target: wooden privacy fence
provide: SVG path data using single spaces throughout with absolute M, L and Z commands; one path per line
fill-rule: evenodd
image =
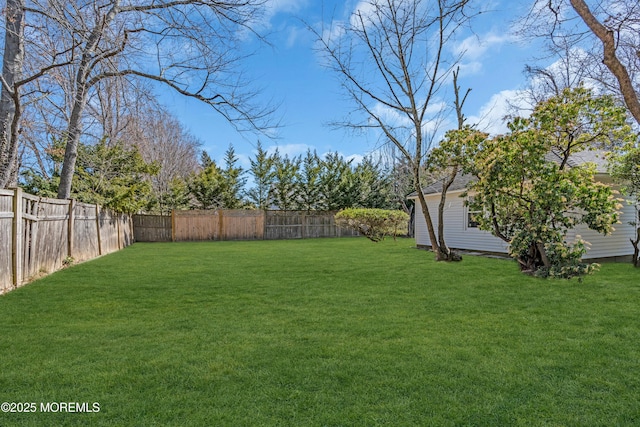
M 135 240 L 150 242 L 175 241 L 225 240 L 267 240 L 357 236 L 358 232 L 336 226 L 334 219 L 334 212 L 318 212 L 239 210 L 192 210 L 188 211 L 173 211 L 171 216 L 147 215 L 134 215 L 133 219 Z
M 43 198 L 24 193 L 19 189 L 13 190 L 0 190 L 0 239 L 3 243 L 0 254 L 0 294 L 16 288 L 37 276 L 58 270 L 72 259 L 76 262 L 88 260 L 98 256 L 116 251 L 132 243 L 133 239 L 132 221 L 129 215 L 113 213 L 96 205 L 82 203 L 72 200 L 63 200 Z

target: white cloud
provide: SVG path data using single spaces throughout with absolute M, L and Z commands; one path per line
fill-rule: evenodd
M 529 104 L 526 102 L 523 91 L 519 90 L 505 90 L 493 95 L 487 103 L 480 108 L 477 116 L 468 116 L 467 123 L 477 125 L 478 129 L 489 133 L 493 135 L 501 134 L 507 132 L 507 129 L 505 117 L 514 113 L 516 109 L 521 114 L 525 113 Z
M 287 144 L 283 145 L 273 145 L 268 147 L 267 152 L 272 155 L 277 150 L 282 156 L 286 155 L 291 158 L 300 155 L 304 155 L 310 148 L 313 152 L 314 147 L 310 146 L 306 144 Z
M 366 0 L 361 0 L 355 7 L 350 19 L 351 26 L 360 27 L 361 25 L 360 16 L 365 26 L 369 26 L 373 20 L 371 18 L 375 13 L 377 6 L 373 2 Z
M 499 35 L 491 32 L 484 35 L 473 35 L 465 39 L 460 43 L 454 47 L 454 53 L 463 55 L 468 59 L 472 60 L 481 58 L 488 50 L 494 47 L 499 46 L 507 42 L 512 41 L 512 36 L 508 35 Z
M 256 31 L 261 32 L 267 31 L 273 29 L 273 22 L 275 17 L 281 14 L 297 14 L 309 4 L 309 0 L 270 0 L 265 2 L 261 13 L 249 22 L 249 27 Z M 242 39 L 249 39 L 253 33 L 249 29 L 243 27 L 239 32 L 239 37 Z
M 303 37 L 307 34 L 306 30 L 303 34 L 299 27 L 290 27 L 288 30 L 288 34 L 286 42 L 286 47 L 289 48 L 293 47 L 301 37 Z
M 336 153 L 341 157 L 347 161 L 351 161 L 351 166 L 355 166 L 361 163 L 364 158 L 364 156 L 360 154 L 356 154 L 346 155 L 342 152 L 338 151 L 327 151 L 318 156 L 322 159 L 325 159 L 327 155 L 334 154 Z
M 331 45 L 339 41 L 346 32 L 344 22 L 338 20 L 331 22 L 330 26 L 323 26 L 321 35 L 322 39 L 326 44 Z
M 299 12 L 302 9 L 308 4 L 308 0 L 271 0 L 266 2 L 264 6 L 265 7 L 264 14 L 262 21 L 263 25 L 270 27 L 272 19 L 277 15 L 281 13 L 291 14 Z
M 251 166 L 251 157 L 245 154 L 241 153 L 237 153 L 238 161 L 239 165 L 245 170 L 248 170 Z
M 351 161 L 353 166 L 355 166 L 359 164 L 363 161 L 364 158 L 365 157 L 359 154 L 351 154 L 353 155 L 343 156 L 347 161 Z
M 402 114 L 398 111 L 380 103 L 376 103 L 376 104 L 371 110 L 373 114 L 381 119 L 381 121 L 387 124 L 391 127 L 406 127 L 411 126 L 411 122 L 406 115 Z
M 462 59 L 460 67 L 463 74 L 474 74 L 479 72 L 482 68 L 482 61 L 489 50 L 497 48 L 504 44 L 514 40 L 513 36 L 508 34 L 501 35 L 490 32 L 483 35 L 473 35 L 466 38 L 453 47 L 453 52 L 456 56 L 460 56 Z

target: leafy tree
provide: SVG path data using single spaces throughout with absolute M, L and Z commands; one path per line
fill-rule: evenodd
M 481 145 L 486 141 L 488 134 L 484 133 L 465 125 L 458 129 L 448 131 L 440 143 L 438 147 L 432 150 L 428 165 L 432 176 L 439 178 L 436 180 L 442 184 L 441 191 L 441 195 L 438 207 L 438 229 L 437 234 L 441 250 L 449 252 L 449 257 L 454 260 L 459 258 L 459 255 L 450 251 L 445 241 L 444 232 L 446 197 L 448 191 L 456 178 L 464 169 L 469 167 Z
M 242 193 L 246 178 L 244 178 L 244 170 L 238 164 L 238 158 L 231 143 L 225 153 L 225 169 L 222 170 L 222 174 L 226 181 L 226 190 L 223 196 L 223 206 L 227 209 L 237 209 L 242 207 Z
M 132 213 L 140 210 L 147 206 L 151 198 L 150 177 L 158 172 L 158 165 L 144 161 L 138 151 L 134 148 L 126 149 L 122 143 L 107 144 L 104 140 L 95 145 L 89 146 L 81 145 L 78 160 L 78 168 L 74 177 L 75 186 L 72 198 L 83 202 L 97 204 L 117 211 Z M 22 187 L 28 192 L 45 197 L 55 197 L 59 180 L 59 167 L 61 159 L 61 148 L 63 144 L 54 142 L 48 152 L 55 165 L 50 177 L 45 176 L 32 170 L 23 171 Z
M 101 205 L 116 211 L 131 213 L 137 212 L 147 205 L 152 195 L 152 189 L 149 177 L 158 173 L 159 168 L 157 164 L 145 162 L 136 147 L 126 148 L 122 142 L 108 144 L 103 140 L 97 144 L 89 146 L 81 145 L 76 171 L 74 196 L 80 200 Z
M 319 209 L 321 205 L 322 190 L 320 177 L 321 178 L 323 163 L 315 151 L 308 150 L 304 158 L 302 159 L 301 168 L 298 179 L 298 199 L 296 205 L 298 210 L 310 211 Z
M 357 189 L 359 199 L 355 206 L 357 207 L 387 209 L 391 208 L 391 176 L 383 170 L 381 166 L 381 162 L 375 162 L 370 156 L 366 156 L 362 162 L 355 167 L 354 174 L 358 184 Z
M 152 203 L 147 207 L 147 212 L 158 212 L 162 215 L 170 215 L 172 210 L 181 210 L 188 209 L 190 204 L 191 199 L 188 184 L 184 179 L 177 177 L 168 183 L 167 191 L 159 192 L 154 192 Z
M 264 150 L 260 141 L 258 141 L 257 145 L 255 158 L 249 160 L 251 165 L 249 172 L 253 178 L 254 186 L 247 191 L 247 197 L 249 202 L 253 204 L 257 208 L 261 210 L 265 210 L 269 208 L 269 192 L 274 180 L 274 165 L 275 161 L 274 156 L 270 155 Z
M 81 145 L 74 180 L 73 198 L 83 202 L 97 204 L 120 212 L 135 213 L 148 206 L 152 198 L 152 191 L 150 177 L 158 173 L 159 168 L 157 164 L 145 162 L 136 147 L 127 147 L 121 142 L 107 144 L 105 139 L 94 145 Z M 60 165 L 63 157 L 64 143 L 60 141 L 54 141 L 48 151 L 48 155 L 54 165 L 49 178 L 30 170 L 23 173 L 23 188 L 31 193 L 46 197 L 55 197 L 59 180 Z
M 479 151 L 470 170 L 479 178 L 469 189 L 475 193 L 470 210 L 484 212 L 475 218 L 480 228 L 489 231 L 509 244 L 510 253 L 519 263 L 523 271 L 540 276 L 572 277 L 590 273 L 598 266 L 580 261 L 585 252 L 585 243 L 579 239 L 574 243 L 566 242 L 567 231 L 582 223 L 603 235 L 611 232 L 618 217 L 617 210 L 619 206 L 610 187 L 594 180 L 596 169 L 594 164 L 572 165 L 570 161 L 575 153 L 597 147 L 610 147 L 634 137 L 630 128 L 625 122 L 625 111 L 616 105 L 611 96 L 594 97 L 587 88 L 564 89 L 563 93 L 539 104 L 530 118 L 517 117 L 508 124 L 510 132 L 485 142 Z
M 214 163 L 210 156 L 206 150 L 202 150 L 200 157 L 200 166 L 204 169 L 205 169 L 210 166 Z
M 296 201 L 298 198 L 298 175 L 300 171 L 300 159 L 297 157 L 291 159 L 286 155 L 281 157 L 277 151 L 274 155 L 274 179 L 270 194 L 270 196 L 275 206 L 282 211 L 288 211 L 296 209 Z
M 631 144 L 622 152 L 612 158 L 611 165 L 611 173 L 614 178 L 623 185 L 622 191 L 629 196 L 635 201 L 635 215 L 634 220 L 629 224 L 636 228 L 636 237 L 629 240 L 633 246 L 634 250 L 632 261 L 635 267 L 640 267 L 640 205 L 638 200 L 640 197 L 640 148 Z
M 385 236 L 390 235 L 395 236 L 400 233 L 404 233 L 409 217 L 405 212 L 397 210 L 389 210 L 370 208 L 349 208 L 340 211 L 335 216 L 336 224 L 342 227 L 347 227 L 357 231 L 372 241 L 377 242 L 383 240 Z
M 322 162 L 322 169 L 320 177 L 320 184 L 323 197 L 322 208 L 329 211 L 335 211 L 350 207 L 357 206 L 358 194 L 359 187 L 355 179 L 351 166 L 351 161 L 347 161 L 338 152 L 326 154 Z
M 203 168 L 199 173 L 192 176 L 187 185 L 190 193 L 197 202 L 197 207 L 201 209 L 217 209 L 224 206 L 224 194 L 228 191 L 227 182 L 221 169 L 212 160 L 209 165 Z

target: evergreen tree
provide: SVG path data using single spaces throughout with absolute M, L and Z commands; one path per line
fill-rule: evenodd
M 246 178 L 243 176 L 246 172 L 241 167 L 237 165 L 238 161 L 233 145 L 230 144 L 225 154 L 225 169 L 221 171 L 223 176 L 226 181 L 225 191 L 223 195 L 223 206 L 227 209 L 237 209 L 243 207 L 242 198 L 243 188 L 246 182 Z
M 224 207 L 224 195 L 227 190 L 227 183 L 222 171 L 212 160 L 211 163 L 201 171 L 190 179 L 188 183 L 188 188 L 190 193 L 197 202 L 197 207 L 201 209 L 218 209 Z
M 200 158 L 200 164 L 203 169 L 204 169 L 210 166 L 214 163 L 210 156 L 206 151 L 207 150 L 202 150 Z
M 277 151 L 274 155 L 275 168 L 274 166 L 274 180 L 270 195 L 275 206 L 282 211 L 288 211 L 296 209 L 298 196 L 298 181 L 301 160 L 297 157 L 291 159 L 286 154 L 283 158 Z
M 388 209 L 392 208 L 391 193 L 391 176 L 383 170 L 381 166 L 381 162 L 376 162 L 368 155 L 355 169 L 354 173 L 357 179 L 358 184 L 358 206 L 353 207 L 371 208 Z
M 321 160 L 315 151 L 308 150 L 305 156 L 302 160 L 301 169 L 299 176 L 298 190 L 297 209 L 307 211 L 320 209 L 322 200 L 321 201 L 322 191 L 320 179 L 323 165 Z
M 345 208 L 354 206 L 354 187 L 357 187 L 351 168 L 351 161 L 346 161 L 338 152 L 327 154 L 322 162 L 323 167 L 320 179 L 321 190 L 323 196 L 322 209 L 330 211 L 336 211 Z
M 254 159 L 250 159 L 251 166 L 249 172 L 253 178 L 254 186 L 246 192 L 248 201 L 261 210 L 265 210 L 269 208 L 269 194 L 274 178 L 274 156 L 270 155 L 264 150 L 260 141 L 258 141 L 256 155 Z

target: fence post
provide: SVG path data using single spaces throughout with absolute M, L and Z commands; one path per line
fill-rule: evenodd
M 175 230 L 175 209 L 172 209 L 171 214 L 171 241 L 174 242 L 176 241 Z
M 75 206 L 74 199 L 70 199 L 68 207 L 68 231 L 67 236 L 68 240 L 67 245 L 67 257 L 73 257 L 73 249 L 74 227 L 74 221 L 75 223 L 74 214 Z
M 126 213 L 129 226 L 129 231 L 130 235 L 129 240 L 129 244 L 133 244 L 135 241 L 134 233 L 133 214 L 127 214 Z
M 226 240 L 224 234 L 223 236 L 224 230 L 224 221 L 223 210 L 221 209 L 215 210 L 218 214 L 218 223 L 219 227 L 218 238 L 219 241 L 223 241 Z
M 117 215 L 117 219 L 116 223 L 117 227 L 117 239 L 118 249 L 122 249 L 122 245 L 121 226 L 122 214 L 118 213 Z
M 13 216 L 12 239 L 12 264 L 13 276 L 12 280 L 14 289 L 18 287 L 21 283 L 23 273 L 22 269 L 23 263 L 23 228 L 22 205 L 22 189 L 17 187 L 14 191 L 13 202 Z
M 98 251 L 99 255 L 102 255 L 102 242 L 101 238 L 100 221 L 100 207 L 97 203 L 95 206 L 96 222 L 97 237 L 98 245 Z

